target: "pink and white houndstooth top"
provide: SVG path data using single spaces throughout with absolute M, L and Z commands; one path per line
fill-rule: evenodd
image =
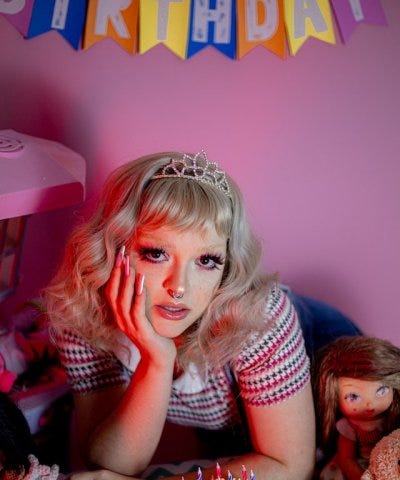
M 240 415 L 236 397 L 238 390 L 243 401 L 250 405 L 260 406 L 276 404 L 293 396 L 310 381 L 309 360 L 305 351 L 304 342 L 296 311 L 285 293 L 280 288 L 273 288 L 266 302 L 267 319 L 265 331 L 262 336 L 251 338 L 234 363 L 232 369 L 224 368 L 214 371 L 209 370 L 204 378 L 199 375 L 196 365 L 191 364 L 189 369 L 173 382 L 167 417 L 172 423 L 214 430 L 222 430 L 240 422 Z M 83 394 L 107 387 L 128 384 L 140 359 L 139 350 L 124 336 L 132 355 L 128 358 L 122 353 L 128 349 L 106 353 L 95 349 L 77 335 L 67 332 L 57 338 L 57 346 L 73 392 L 77 394 Z

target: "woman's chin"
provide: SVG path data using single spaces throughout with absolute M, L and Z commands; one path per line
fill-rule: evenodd
M 183 325 L 174 324 L 177 322 L 175 322 L 172 324 L 165 324 L 165 320 L 162 324 L 158 324 L 157 322 L 153 322 L 153 327 L 157 334 L 161 336 L 166 338 L 175 339 L 181 336 L 182 334 L 186 329 Z

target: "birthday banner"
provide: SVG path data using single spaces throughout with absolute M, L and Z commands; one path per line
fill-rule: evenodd
M 331 44 L 336 44 L 334 20 L 343 43 L 347 43 L 355 28 L 362 23 L 387 26 L 385 14 L 379 0 L 0 0 L 0 12 L 25 38 L 29 39 L 52 30 L 57 30 L 74 49 L 86 49 L 106 38 L 111 38 L 131 54 L 142 54 L 161 43 L 182 59 L 188 59 L 208 46 L 212 46 L 231 59 L 240 59 L 254 48 L 260 45 L 284 59 L 287 45 L 291 56 L 295 55 L 308 38 L 312 37 Z

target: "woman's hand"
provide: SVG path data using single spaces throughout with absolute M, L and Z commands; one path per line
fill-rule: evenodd
M 146 293 L 143 274 L 136 274 L 129 264 L 129 259 L 123 255 L 119 255 L 106 286 L 105 294 L 119 328 L 139 348 L 141 359 L 134 372 L 128 385 L 112 386 L 85 395 L 75 394 L 74 401 L 79 435 L 83 442 L 88 463 L 107 469 L 82 473 L 82 480 L 101 480 L 112 474 L 133 476 L 144 470 L 148 465 L 155 452 L 165 423 L 171 391 L 176 348 L 173 339 L 163 337 L 155 331 L 146 313 Z
M 144 283 L 145 279 L 143 274 L 137 273 L 130 267 L 129 256 L 125 256 L 122 249 L 118 254 L 116 262 L 106 286 L 105 292 L 107 300 L 113 312 L 116 323 L 125 334 L 138 348 L 141 354 L 141 357 L 155 363 L 168 361 L 169 362 L 174 361 L 176 356 L 176 348 L 173 340 L 159 335 L 154 329 L 149 319 L 146 314 L 146 299 L 148 298 Z

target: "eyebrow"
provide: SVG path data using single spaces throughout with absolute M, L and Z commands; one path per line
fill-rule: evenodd
M 162 239 L 155 237 L 149 235 L 149 236 L 142 234 L 142 239 L 136 239 L 134 243 L 137 245 L 149 243 L 153 245 L 155 244 L 159 247 L 168 249 L 175 246 L 174 244 L 166 242 Z M 222 249 L 226 247 L 226 242 L 222 243 L 213 243 L 202 246 L 201 245 L 201 249 L 207 250 Z

